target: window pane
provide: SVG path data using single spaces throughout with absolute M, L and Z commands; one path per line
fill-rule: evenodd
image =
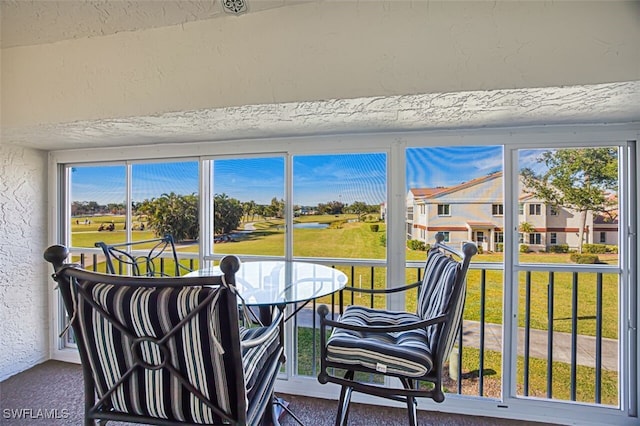
M 125 188 L 126 172 L 124 164 L 115 166 L 75 166 L 71 168 L 70 178 L 71 226 L 71 247 L 94 247 L 96 241 L 104 241 L 109 243 L 124 242 L 126 238 L 125 225 L 125 210 L 126 192 Z
M 132 169 L 132 225 L 131 240 L 136 241 L 159 237 L 170 233 L 178 245 L 177 250 L 197 251 L 197 241 L 199 233 L 198 213 L 199 209 L 198 192 L 198 162 L 186 162 L 156 163 L 133 164 Z M 150 205 L 154 214 L 146 215 L 139 211 L 140 205 Z
M 407 237 L 410 250 L 408 256 L 409 260 L 425 259 L 424 249 L 435 240 L 435 233 L 447 231 L 452 245 L 459 247 L 463 241 L 475 241 L 483 253 L 493 253 L 489 261 L 502 261 L 502 246 L 500 239 L 496 234 L 503 232 L 502 147 L 490 146 L 488 147 L 439 147 L 411 148 L 407 150 L 407 208 L 414 212 L 412 216 L 407 218 Z
M 371 154 L 349 154 L 294 156 L 293 161 L 293 201 L 294 209 L 293 256 L 378 259 L 386 257 L 386 226 L 384 220 L 384 210 L 380 207 L 385 205 L 386 195 L 386 154 L 375 153 Z
M 528 206 L 518 218 L 519 227 L 528 244 L 520 247 L 520 262 L 549 263 L 599 263 L 618 264 L 618 161 L 617 148 L 587 148 L 523 150 L 519 151 L 519 165 L 520 175 L 519 198 Z M 577 252 L 587 256 L 577 257 L 570 252 Z
M 221 254 L 242 254 L 280 256 L 284 256 L 285 190 L 285 162 L 283 156 L 262 158 L 222 159 L 213 161 L 213 178 L 212 185 L 214 196 L 214 210 L 213 227 L 214 231 L 213 252 Z

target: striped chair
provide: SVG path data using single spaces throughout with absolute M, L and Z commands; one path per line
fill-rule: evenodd
M 409 422 L 412 426 L 417 422 L 416 397 L 427 397 L 441 403 L 444 399 L 441 383 L 443 368 L 452 348 L 460 326 L 466 291 L 466 274 L 471 258 L 478 252 L 474 243 L 465 243 L 461 254 L 442 243 L 444 236 L 438 233 L 436 243 L 428 253 L 423 280 L 406 286 L 381 290 L 371 290 L 348 287 L 344 290 L 374 294 L 387 294 L 419 288 L 416 313 L 383 310 L 358 306 L 348 306 L 336 321 L 327 318 L 329 311 L 325 305 L 319 307 L 321 342 L 326 342 L 321 348 L 321 370 L 317 379 L 324 384 L 330 382 L 342 385 L 336 425 L 343 425 L 347 423 L 351 394 L 354 390 L 407 403 Z M 395 377 L 403 386 L 388 387 L 359 379 L 359 372 Z M 327 341 L 327 327 L 334 327 Z M 343 376 L 337 374 L 336 368 L 345 372 Z M 430 382 L 433 386 L 425 386 L 421 381 Z M 460 261 L 453 259 L 452 254 L 460 257 Z
M 51 246 L 45 252 L 45 258 L 55 266 L 54 278 L 58 283 L 77 343 L 83 368 L 85 392 L 85 425 L 112 420 L 161 425 L 247 425 L 268 424 L 273 421 L 271 407 L 274 383 L 283 361 L 283 312 L 277 309 L 271 326 L 246 329 L 239 326 L 237 299 L 235 292 L 235 273 L 239 267 L 239 261 L 234 255 L 223 258 L 220 265 L 224 275 L 213 277 L 141 277 L 119 276 L 91 272 L 63 262 L 69 254 L 65 246 Z

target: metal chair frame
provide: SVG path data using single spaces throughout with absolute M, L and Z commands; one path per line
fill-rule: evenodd
M 347 425 L 351 393 L 355 391 L 407 403 L 409 422 L 412 426 L 417 424 L 416 398 L 421 397 L 430 398 L 437 402 L 442 402 L 445 396 L 442 390 L 442 373 L 451 348 L 444 347 L 448 339 L 452 340 L 458 332 L 463 310 L 466 291 L 466 275 L 471 259 L 478 252 L 474 243 L 464 243 L 461 252 L 443 244 L 444 236 L 437 233 L 435 243 L 430 251 L 438 250 L 461 259 L 450 299 L 443 315 L 400 326 L 390 326 L 362 327 L 327 318 L 329 311 L 328 306 L 322 305 L 317 309 L 320 317 L 321 367 L 318 377 L 319 382 L 323 384 L 331 382 L 342 386 L 335 425 Z M 408 377 L 391 373 L 385 373 L 360 365 L 345 364 L 327 360 L 327 328 L 339 328 L 370 333 L 394 333 L 424 328 L 435 324 L 443 324 L 433 357 L 433 368 L 421 377 Z M 402 387 L 389 387 L 361 382 L 355 379 L 355 372 L 361 372 L 395 377 L 400 380 Z M 345 287 L 344 291 L 349 291 L 370 294 L 392 294 L 418 288 L 430 284 L 419 281 L 403 286 L 386 289 L 364 289 L 353 287 Z M 429 389 L 419 389 L 419 381 L 429 382 L 434 386 Z M 329 369 L 347 370 L 341 378 Z M 462 303 L 461 310 L 454 309 L 458 303 Z
M 182 272 L 191 272 L 190 268 L 180 264 L 172 235 L 167 234 L 160 238 L 129 242 L 122 243 L 110 244 L 100 241 L 95 243 L 95 246 L 101 248 L 105 256 L 106 266 L 106 272 L 110 274 L 141 276 L 172 276 L 164 272 L 164 261 L 163 253 L 169 251 L 171 254 L 171 258 L 175 263 L 174 276 L 180 276 Z M 137 254 L 139 250 L 134 250 L 135 246 L 146 245 L 151 243 L 155 243 L 150 249 L 145 248 L 146 253 L 142 254 Z M 160 271 L 156 272 L 156 266 L 155 261 L 159 261 L 161 265 Z

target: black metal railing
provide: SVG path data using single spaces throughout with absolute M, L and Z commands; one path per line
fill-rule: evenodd
M 518 395 L 619 406 L 618 336 L 612 334 L 611 330 L 617 330 L 619 322 L 617 302 L 619 275 L 617 268 L 591 268 L 584 270 L 576 265 L 536 265 L 529 268 L 521 265 L 518 292 L 520 300 L 518 335 L 511 338 L 519 345 L 517 389 Z M 454 370 L 450 371 L 451 380 L 447 382 L 447 392 L 499 399 L 504 376 L 501 371 L 503 320 L 488 316 L 488 311 L 496 309 L 495 297 L 488 298 L 488 288 L 502 287 L 503 268 L 502 264 L 471 264 L 468 280 L 467 303 L 455 354 Z M 316 309 L 319 304 L 327 304 L 335 319 L 349 303 L 375 307 L 385 307 L 386 300 L 372 294 L 358 297 L 352 292 L 341 291 L 319 300 L 314 300 L 294 315 L 294 325 L 298 332 L 310 333 L 310 341 L 300 339 L 295 350 L 297 362 L 294 375 L 316 376 L 318 372 L 319 333 Z M 340 269 L 348 275 L 350 284 L 372 289 L 384 283 L 386 276 L 386 262 L 376 260 L 337 260 L 315 259 L 315 261 Z M 99 271 L 104 260 L 99 253 L 89 249 L 75 249 L 73 260 L 88 269 Z M 423 270 L 421 262 L 407 262 L 407 282 L 422 279 Z M 178 253 L 182 261 L 187 262 L 191 269 L 197 269 L 197 260 L 194 253 Z M 587 339 L 587 361 L 580 358 L 584 351 L 579 345 Z M 593 327 L 586 332 L 581 331 L 581 325 L 593 320 Z M 609 321 L 614 322 L 605 334 L 603 324 Z M 568 312 L 569 318 L 559 316 L 559 311 Z M 470 344 L 466 341 L 472 333 L 474 337 Z M 568 344 L 569 356 L 564 356 L 565 348 Z M 487 329 L 493 330 L 488 342 Z M 165 266 L 163 258 L 160 265 L 161 272 Z M 605 363 L 604 351 L 609 357 Z M 615 308 L 603 309 L 613 304 Z M 564 298 L 557 299 L 561 292 Z

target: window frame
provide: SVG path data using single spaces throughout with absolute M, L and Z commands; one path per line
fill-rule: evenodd
M 437 204 L 437 215 L 443 217 L 447 217 L 451 216 L 451 205 L 449 204 Z
M 369 152 L 388 152 L 387 187 L 388 246 L 387 251 L 387 281 L 400 283 L 404 282 L 406 224 L 403 203 L 388 201 L 403 199 L 406 195 L 404 171 L 405 167 L 404 150 L 412 146 L 504 145 L 505 224 L 505 235 L 504 282 L 517 282 L 517 273 L 524 267 L 519 262 L 517 254 L 518 202 L 514 182 L 510 181 L 516 167 L 515 154 L 519 148 L 574 147 L 610 145 L 623 146 L 627 141 L 636 141 L 639 132 L 602 126 L 597 128 L 586 126 L 559 126 L 553 129 L 534 126 L 526 129 L 476 129 L 472 131 L 395 133 L 364 135 L 358 134 L 292 138 L 171 144 L 167 146 L 157 145 L 151 154 L 157 158 L 146 158 L 150 151 L 140 146 L 53 151 L 49 153 L 49 244 L 69 243 L 63 222 L 66 214 L 65 193 L 63 164 L 153 160 L 167 161 L 208 156 L 266 153 L 277 151 L 310 153 Z M 637 357 L 637 348 L 630 347 L 628 338 L 620 346 L 620 364 L 627 370 L 620 374 L 621 404 L 620 410 L 601 407 L 581 407 L 571 410 L 580 418 L 606 418 L 613 415 L 628 419 L 628 415 L 637 413 L 637 383 L 640 377 L 631 356 Z M 524 402 L 514 394 L 516 376 L 514 334 L 517 329 L 517 313 L 513 308 L 518 297 L 509 286 L 505 286 L 504 297 L 505 338 L 503 344 L 503 405 L 536 412 L 536 404 Z M 622 226 L 620 234 L 621 264 L 612 270 L 620 270 L 622 281 L 636 283 L 638 262 L 637 243 Z M 620 299 L 630 301 L 620 306 L 619 319 L 621 325 L 637 323 L 638 292 L 634 286 L 620 288 Z M 51 327 L 52 359 L 77 361 L 77 356 L 57 346 L 56 327 Z M 635 150 L 629 156 L 633 161 L 624 165 L 631 187 L 636 188 L 639 179 L 631 164 L 636 164 L 640 159 Z M 640 208 L 637 196 L 631 195 L 620 208 L 636 211 Z M 52 292 L 51 303 L 54 323 L 59 322 L 59 299 Z M 469 401 L 448 398 L 447 406 L 466 407 Z M 635 235 L 637 223 L 625 217 L 620 223 L 633 223 L 628 232 Z M 545 407 L 547 402 L 539 401 L 540 406 Z

